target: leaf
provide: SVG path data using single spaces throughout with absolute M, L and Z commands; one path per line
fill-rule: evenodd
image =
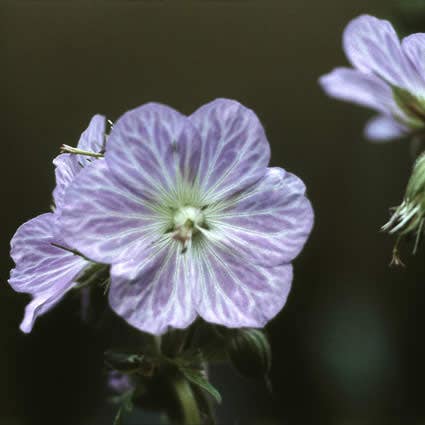
M 222 400 L 221 396 L 217 389 L 203 376 L 202 371 L 191 368 L 183 368 L 185 367 L 179 369 L 187 380 L 194 385 L 202 389 L 207 392 L 213 397 L 216 402 L 220 404 Z
M 134 394 L 134 390 L 130 390 L 122 395 L 121 400 L 121 405 L 117 412 L 117 413 L 114 420 L 113 425 L 122 425 L 123 413 L 126 412 L 131 412 L 133 408 L 133 403 L 132 399 Z
M 113 425 L 122 425 L 122 413 L 123 407 L 121 406 L 118 410 L 116 415 L 114 419 Z

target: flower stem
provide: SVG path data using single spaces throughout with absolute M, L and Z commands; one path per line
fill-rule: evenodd
M 197 402 L 191 386 L 187 380 L 183 376 L 177 375 L 173 381 L 174 391 L 178 400 L 181 410 L 182 416 L 182 420 L 181 425 L 196 425 L 201 424 L 201 419 L 199 410 Z

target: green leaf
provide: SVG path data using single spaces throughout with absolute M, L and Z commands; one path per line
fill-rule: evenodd
M 113 425 L 122 425 L 122 412 L 123 408 L 121 406 L 118 410 L 116 415 L 114 419 Z
M 131 412 L 133 408 L 133 403 L 132 399 L 134 394 L 134 390 L 132 390 L 125 393 L 121 396 L 121 405 L 117 412 L 117 413 L 114 420 L 113 425 L 122 425 L 123 413 L 126 412 Z
M 206 379 L 200 370 L 189 368 L 182 367 L 180 370 L 187 380 L 194 385 L 202 389 L 208 393 L 214 398 L 216 402 L 220 404 L 222 400 L 221 396 L 217 389 Z

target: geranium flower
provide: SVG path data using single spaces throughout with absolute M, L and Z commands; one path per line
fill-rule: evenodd
M 9 283 L 15 291 L 28 293 L 32 295 L 32 301 L 27 305 L 24 318 L 20 326 L 21 330 L 27 333 L 31 331 L 37 317 L 45 313 L 58 303 L 69 290 L 75 286 L 77 276 L 90 264 L 88 260 L 77 254 L 72 249 L 62 238 L 58 231 L 57 224 L 57 217 L 63 206 L 63 199 L 69 185 L 75 177 L 90 161 L 84 156 L 68 154 L 61 154 L 54 161 L 56 168 L 56 186 L 53 193 L 55 208 L 53 213 L 45 213 L 25 223 L 19 227 L 11 241 L 11 256 L 17 266 L 11 271 Z M 105 127 L 105 118 L 97 114 L 92 119 L 87 129 L 82 134 L 78 145 L 80 149 L 96 152 L 103 146 Z
M 61 234 L 66 242 L 92 261 L 111 264 L 110 306 L 135 328 L 160 335 L 169 327 L 186 328 L 198 315 L 207 321 L 231 327 L 260 327 L 277 314 L 285 303 L 292 280 L 292 261 L 301 250 L 312 228 L 313 212 L 300 179 L 280 168 L 268 168 L 270 149 L 262 126 L 254 112 L 231 100 L 220 99 L 203 106 L 188 117 L 164 105 L 150 103 L 125 113 L 115 124 L 108 138 L 104 160 L 95 162 L 79 174 L 67 190 L 60 218 Z
M 423 131 L 425 124 L 425 64 L 423 59 L 425 52 L 425 34 L 420 33 L 411 35 L 400 41 L 390 22 L 367 15 L 362 15 L 351 21 L 347 26 L 343 35 L 343 45 L 345 53 L 354 68 L 340 67 L 321 77 L 319 81 L 323 89 L 329 96 L 371 108 L 379 112 L 378 116 L 371 119 L 367 124 L 365 130 L 365 135 L 368 139 L 376 141 L 384 141 Z
M 123 394 L 131 391 L 134 387 L 129 376 L 120 372 L 113 370 L 108 373 L 108 387 L 115 393 L 119 394 Z

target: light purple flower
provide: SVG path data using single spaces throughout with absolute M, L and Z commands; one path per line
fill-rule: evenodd
M 347 26 L 343 35 L 343 45 L 345 53 L 354 68 L 339 67 L 320 78 L 320 85 L 329 96 L 372 108 L 380 114 L 368 122 L 365 129 L 365 136 L 372 141 L 384 141 L 401 137 L 412 132 L 423 130 L 425 126 L 425 34 L 420 33 L 411 35 L 400 41 L 390 22 L 367 15 L 362 15 L 352 20 Z
M 75 284 L 75 280 L 83 269 L 91 263 L 85 259 L 74 253 L 72 248 L 61 238 L 57 226 L 57 217 L 63 206 L 64 196 L 69 185 L 75 177 L 90 162 L 83 157 L 69 154 L 62 154 L 53 161 L 56 167 L 56 186 L 53 193 L 55 204 L 55 212 L 43 214 L 23 224 L 16 232 L 11 242 L 11 256 L 17 266 L 11 271 L 9 282 L 14 290 L 31 294 L 33 299 L 26 308 L 25 315 L 20 327 L 22 331 L 27 333 L 31 331 L 37 317 L 45 313 L 58 303 L 63 297 Z M 105 118 L 98 115 L 92 118 L 88 128 L 81 136 L 78 147 L 85 150 L 100 149 L 103 144 L 105 128 Z
M 118 394 L 123 394 L 131 391 L 134 387 L 129 376 L 118 371 L 114 370 L 108 373 L 108 387 L 114 392 Z
M 164 105 L 150 103 L 125 113 L 115 124 L 107 141 L 105 159 L 82 171 L 68 189 L 60 221 L 64 240 L 91 260 L 111 265 L 110 306 L 137 329 L 160 335 L 169 327 L 185 328 L 199 316 L 208 321 L 231 327 L 260 327 L 277 314 L 285 303 L 292 280 L 292 261 L 301 250 L 312 228 L 313 214 L 311 206 L 305 195 L 305 187 L 300 179 L 280 168 L 268 168 L 270 149 L 262 126 L 254 112 L 233 100 L 218 99 L 202 107 L 188 117 Z

